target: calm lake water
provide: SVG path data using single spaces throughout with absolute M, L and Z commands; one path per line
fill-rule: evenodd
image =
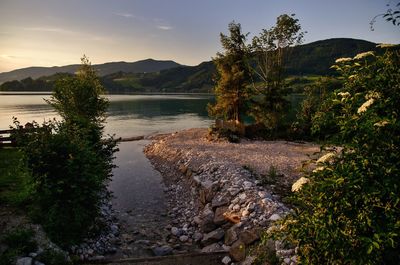
M 206 127 L 210 125 L 210 120 L 207 116 L 206 105 L 213 97 L 200 95 L 109 95 L 110 104 L 108 114 L 105 132 L 109 134 L 114 134 L 119 137 L 125 137 L 178 131 L 183 129 L 197 127 Z M 45 95 L 0 95 L 0 129 L 7 129 L 12 122 L 12 116 L 18 117 L 22 124 L 34 120 L 40 123 L 54 117 L 59 118 L 49 105 L 43 99 L 47 99 L 51 96 Z

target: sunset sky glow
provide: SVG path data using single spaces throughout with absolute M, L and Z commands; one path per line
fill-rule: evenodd
M 379 43 L 400 43 L 400 27 L 396 27 L 378 18 L 374 26 L 375 30 L 371 32 L 369 23 L 374 16 L 387 10 L 386 4 L 394 2 L 383 0 L 337 0 L 333 1 L 321 0 L 206 0 L 202 1 L 186 0 L 55 0 L 0 0 L 0 72 L 31 66 L 56 66 L 79 63 L 81 55 L 86 54 L 94 64 L 115 61 L 135 61 L 148 58 L 172 60 L 182 64 L 195 65 L 211 59 L 220 48 L 219 33 L 226 32 L 228 23 L 234 20 L 241 23 L 244 32 L 250 32 L 250 38 L 260 32 L 262 28 L 269 28 L 274 25 L 277 16 L 284 13 L 295 13 L 304 30 L 308 32 L 305 36 L 305 43 L 323 39 L 343 37 L 362 39 Z

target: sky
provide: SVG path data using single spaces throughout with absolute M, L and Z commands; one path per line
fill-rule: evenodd
M 233 20 L 240 23 L 244 32 L 250 32 L 249 38 L 257 34 L 264 28 L 269 28 L 274 25 L 278 16 L 282 14 L 295 14 L 306 33 L 304 43 L 325 39 L 342 37 L 362 39 L 378 43 L 400 43 L 400 29 L 379 18 L 374 25 L 375 30 L 371 31 L 369 23 L 374 16 L 385 12 L 388 8 L 386 4 L 393 6 L 399 1 L 391 0 L 0 0 L 0 72 L 31 66 L 58 66 L 79 63 L 83 54 L 87 55 L 93 64 L 116 61 L 125 61 L 130 62 L 150 58 L 162 60 L 173 60 L 184 65 L 195 65 L 211 59 L 220 49 L 219 32 L 227 33 L 227 26 Z

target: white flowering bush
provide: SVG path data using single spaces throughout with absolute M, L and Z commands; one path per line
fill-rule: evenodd
M 317 169 L 305 176 L 308 180 L 292 194 L 296 212 L 287 217 L 283 222 L 278 235 L 298 245 L 299 263 L 304 264 L 400 264 L 400 119 L 400 52 L 394 50 L 379 57 L 369 53 L 354 57 L 352 60 L 340 60 L 336 66 L 344 81 L 343 87 L 337 91 L 324 103 L 327 111 L 314 120 L 316 126 L 323 128 L 318 122 L 324 123 L 323 117 L 333 119 L 328 122 L 336 125 L 336 134 L 331 136 L 344 148 L 339 156 L 327 155 L 320 159 Z

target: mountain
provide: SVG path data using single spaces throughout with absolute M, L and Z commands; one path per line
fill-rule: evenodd
M 127 62 L 114 62 L 92 65 L 98 72 L 100 76 L 106 75 L 121 71 L 124 72 L 136 73 L 151 72 L 157 72 L 166 69 L 181 66 L 181 65 L 173 61 L 166 61 L 156 60 L 150 59 L 149 59 L 129 63 Z M 47 67 L 31 67 L 14 70 L 13 71 L 0 73 L 0 84 L 8 81 L 17 80 L 21 80 L 30 77 L 34 79 L 44 76 L 48 76 L 53 75 L 57 73 L 67 73 L 74 74 L 80 67 L 79 63 L 74 65 Z
M 162 61 L 146 60 L 133 63 L 108 63 L 94 66 L 99 70 L 102 83 L 108 91 L 112 93 L 137 92 L 211 92 L 214 85 L 212 78 L 215 73 L 215 68 L 212 61 L 204 62 L 196 66 L 186 66 L 180 65 L 171 61 Z M 382 53 L 387 49 L 377 48 L 375 43 L 361 40 L 346 38 L 336 38 L 313 42 L 291 48 L 287 62 L 286 69 L 286 74 L 292 77 L 290 86 L 294 87 L 300 84 L 300 90 L 311 80 L 317 80 L 318 76 L 325 75 L 336 75 L 336 72 L 330 68 L 334 63 L 337 58 L 346 57 L 353 57 L 359 53 L 369 51 L 374 51 L 378 53 Z M 29 78 L 19 81 L 7 82 L 0 86 L 0 90 L 6 91 L 45 90 L 51 90 L 54 80 L 62 74 L 57 74 L 43 77 L 33 80 Z M 74 73 L 78 66 L 72 66 L 58 67 L 53 73 L 67 69 L 66 73 Z M 41 75 L 46 75 L 44 71 L 35 71 L 36 76 Z M 13 71 L 25 71 L 33 68 L 27 68 Z M 398 45 L 393 49 L 400 49 L 400 45 Z M 53 68 L 43 68 L 48 70 Z

